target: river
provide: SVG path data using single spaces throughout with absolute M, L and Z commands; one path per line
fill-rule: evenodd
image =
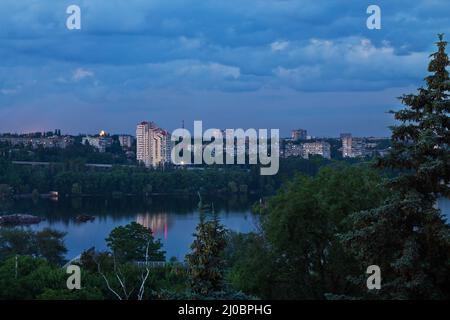
M 153 230 L 154 238 L 160 239 L 166 252 L 166 258 L 175 257 L 179 260 L 183 260 L 186 253 L 188 253 L 193 239 L 193 234 L 199 221 L 198 200 L 197 196 L 176 197 L 159 196 L 146 199 L 129 197 L 119 198 L 84 198 L 62 199 L 55 201 L 44 199 L 33 201 L 32 199 L 16 201 L 11 209 L 12 213 L 27 213 L 42 217 L 46 220 L 30 228 L 40 230 L 47 227 L 66 232 L 65 243 L 68 250 L 67 257 L 69 260 L 88 248 L 94 247 L 98 250 L 106 249 L 105 239 L 113 228 L 135 221 Z M 215 210 L 218 214 L 221 221 L 228 229 L 239 232 L 249 232 L 255 230 L 257 223 L 250 209 L 253 201 L 245 197 L 231 197 L 226 199 L 220 198 L 204 199 L 204 202 L 213 202 Z M 74 219 L 81 214 L 95 216 L 94 222 L 79 223 Z
M 14 203 L 11 209 L 11 213 L 27 213 L 43 217 L 45 220 L 39 224 L 31 227 L 34 231 L 49 227 L 66 232 L 65 243 L 68 250 L 66 258 L 70 259 L 87 249 L 94 247 L 98 250 L 106 249 L 105 239 L 113 228 L 135 221 L 153 230 L 155 238 L 160 239 L 166 252 L 166 258 L 175 257 L 179 260 L 183 260 L 185 255 L 189 252 L 196 226 L 199 222 L 198 201 L 196 196 L 176 197 L 159 196 L 146 199 L 141 199 L 129 197 L 115 199 L 98 197 L 88 198 L 61 199 L 57 201 L 45 200 L 21 200 Z M 250 232 L 257 229 L 257 220 L 252 214 L 250 209 L 255 200 L 244 197 L 230 197 L 225 199 L 223 198 L 205 199 L 205 202 L 213 202 L 221 221 L 228 229 L 239 232 Z M 450 223 L 450 199 L 439 199 L 439 205 L 448 223 Z M 93 222 L 81 223 L 75 221 L 75 217 L 81 214 L 91 215 L 96 217 Z

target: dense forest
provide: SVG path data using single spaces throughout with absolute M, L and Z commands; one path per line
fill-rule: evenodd
M 104 195 L 121 194 L 144 195 L 155 193 L 169 194 L 190 193 L 195 193 L 199 190 L 205 193 L 246 193 L 271 194 L 285 181 L 298 172 L 310 175 L 316 174 L 321 167 L 338 163 L 317 157 L 319 158 L 308 160 L 297 158 L 285 159 L 281 161 L 279 173 L 275 176 L 261 176 L 257 166 L 229 166 L 157 169 L 153 170 L 141 167 L 115 166 L 111 168 L 98 168 L 86 167 L 84 162 L 70 161 L 63 164 L 52 164 L 45 166 L 18 165 L 0 158 L 0 192 L 14 195 L 37 193 L 46 193 L 50 191 L 57 191 L 62 195 Z

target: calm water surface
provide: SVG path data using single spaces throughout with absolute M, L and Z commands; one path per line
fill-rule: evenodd
M 156 238 L 160 239 L 166 252 L 166 258 L 175 257 L 181 261 L 188 252 L 193 239 L 193 234 L 199 221 L 198 198 L 194 196 L 190 197 L 167 197 L 160 196 L 146 199 L 128 197 L 119 199 L 103 198 L 62 199 L 57 201 L 45 200 L 24 200 L 16 201 L 10 211 L 16 213 L 27 213 L 43 217 L 45 221 L 31 227 L 34 231 L 49 227 L 66 232 L 65 243 L 68 250 L 67 258 L 71 259 L 83 251 L 93 246 L 98 250 L 106 249 L 105 239 L 113 228 L 135 221 L 152 229 Z M 232 197 L 227 199 L 204 199 L 204 202 L 213 202 L 215 209 L 218 213 L 222 223 L 229 229 L 239 232 L 250 232 L 256 229 L 257 221 L 250 211 L 253 201 L 245 197 Z M 96 221 L 84 223 L 75 222 L 75 217 L 80 214 L 86 214 L 94 216 Z
M 83 251 L 94 246 L 98 250 L 106 250 L 105 239 L 113 228 L 135 221 L 153 230 L 155 238 L 159 238 L 163 243 L 167 258 L 175 257 L 181 261 L 189 251 L 195 229 L 199 221 L 198 200 L 196 196 L 180 197 L 161 197 L 147 199 L 129 198 L 122 198 L 118 199 L 106 198 L 62 199 L 58 201 L 44 200 L 33 201 L 29 200 L 22 200 L 14 202 L 9 211 L 13 213 L 27 213 L 43 217 L 46 220 L 30 228 L 37 230 L 49 227 L 66 232 L 65 243 L 68 249 L 67 258 L 71 259 Z M 257 229 L 257 219 L 251 213 L 250 208 L 256 199 L 249 199 L 245 197 L 231 197 L 226 199 L 204 199 L 205 202 L 213 202 L 222 222 L 227 228 L 239 232 L 250 232 Z M 439 199 L 439 205 L 446 219 L 450 224 L 450 199 Z M 75 217 L 80 214 L 88 214 L 96 217 L 95 221 L 84 223 L 75 222 Z

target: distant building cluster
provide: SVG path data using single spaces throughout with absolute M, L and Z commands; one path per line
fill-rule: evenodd
M 24 134 L 8 134 L 0 135 L 0 142 L 7 143 L 13 146 L 28 146 L 34 149 L 41 148 L 59 148 L 63 149 L 74 142 L 74 138 L 67 136 L 62 136 L 61 131 L 57 129 L 55 132 L 46 132 L 42 133 L 40 132 Z
M 280 154 L 283 158 L 296 157 L 301 157 L 307 160 L 310 156 L 319 155 L 327 159 L 331 159 L 332 155 L 332 147 L 330 143 L 333 143 L 334 155 L 338 157 L 338 152 L 341 153 L 343 158 L 357 158 L 369 156 L 386 156 L 389 151 L 389 147 L 388 138 L 365 137 L 361 138 L 353 137 L 351 133 L 342 133 L 339 138 L 325 138 L 320 139 L 312 137 L 308 134 L 306 129 L 295 129 L 291 131 L 291 137 L 283 139 Z
M 94 136 L 86 136 L 82 137 L 82 144 L 84 145 L 88 145 L 92 146 L 98 150 L 100 152 L 106 152 L 106 148 L 110 147 L 113 143 L 113 139 L 103 131 L 101 131 L 98 135 Z
M 342 149 L 342 158 L 354 158 L 370 156 L 376 155 L 385 156 L 389 149 L 379 149 L 378 147 L 377 138 L 358 138 L 354 137 L 349 133 L 341 133 Z
M 308 159 L 310 155 L 319 155 L 327 159 L 331 159 L 331 146 L 328 142 L 322 141 L 317 141 L 319 142 L 304 143 L 302 144 L 303 150 L 303 157 L 307 159 Z
M 156 167 L 161 166 L 170 161 L 171 144 L 169 132 L 159 127 L 153 122 L 144 121 L 138 124 L 136 130 L 136 158 L 138 162 L 143 164 L 147 167 Z
M 286 141 L 288 142 L 285 142 L 284 147 L 281 151 L 281 155 L 285 158 L 292 157 L 303 157 L 303 148 L 301 144 L 294 143 L 290 141 Z
M 303 129 L 296 129 L 291 131 L 291 137 L 292 141 L 308 140 L 307 130 Z
M 306 129 L 293 129 L 290 137 L 281 140 L 280 149 L 280 156 L 284 158 L 297 157 L 308 159 L 312 156 L 321 156 L 328 159 L 342 155 L 342 158 L 356 158 L 370 156 L 386 156 L 389 152 L 389 138 L 355 137 L 350 133 L 342 133 L 339 138 L 316 138 L 309 135 Z M 98 152 L 106 152 L 108 148 L 114 145 L 120 145 L 128 159 L 134 159 L 147 167 L 159 167 L 171 161 L 171 153 L 172 147 L 171 136 L 169 132 L 161 128 L 153 122 L 145 121 L 138 124 L 136 128 L 136 136 L 125 134 L 111 136 L 102 130 L 98 135 L 81 135 L 81 144 L 93 146 Z M 14 147 L 22 146 L 34 148 L 59 148 L 63 149 L 70 145 L 75 143 L 77 137 L 68 135 L 61 135 L 61 131 L 58 129 L 53 132 L 39 132 L 23 134 L 0 134 L 0 142 L 7 143 Z M 259 151 L 250 148 L 249 136 L 245 136 L 244 140 L 235 139 L 228 131 L 218 129 L 217 135 L 224 138 L 224 155 L 236 157 L 240 155 L 248 156 Z M 190 151 L 194 146 L 187 146 Z M 236 141 L 229 145 L 228 141 Z M 203 143 L 203 149 L 207 146 Z
M 331 156 L 331 146 L 328 142 L 324 141 L 307 142 L 301 143 L 296 143 L 292 141 L 287 141 L 284 145 L 281 155 L 285 158 L 292 157 L 301 157 L 307 160 L 310 156 L 319 155 L 330 160 Z
M 342 155 L 344 158 L 349 157 L 354 157 L 354 155 L 352 151 L 352 141 L 353 143 L 352 135 L 349 133 L 343 133 L 341 134 L 342 148 Z

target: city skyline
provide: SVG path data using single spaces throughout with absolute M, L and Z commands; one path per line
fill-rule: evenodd
M 129 136 L 135 138 L 137 137 L 136 132 L 136 127 L 143 123 L 155 124 L 158 129 L 164 131 L 169 134 L 178 129 L 186 128 L 191 130 L 194 126 L 185 125 L 183 120 L 181 126 L 173 129 L 162 128 L 162 126 L 158 126 L 154 121 L 145 120 L 141 120 L 134 125 L 134 129 L 123 133 L 122 131 L 116 132 L 107 131 L 100 127 L 96 130 L 89 132 L 78 132 L 76 133 L 68 132 L 60 128 L 52 128 L 34 131 L 8 131 L 0 132 L 0 136 L 5 135 L 9 135 L 26 136 L 30 135 L 41 134 L 44 136 L 47 134 L 63 136 L 80 137 L 100 137 L 104 135 L 107 136 L 117 136 L 121 138 Z M 341 139 L 343 134 L 349 134 L 355 137 L 377 138 L 390 139 L 390 134 L 382 135 L 375 135 L 371 134 L 365 135 L 356 135 L 352 132 L 344 133 L 345 129 L 337 134 L 322 136 L 310 133 L 315 133 L 309 129 L 303 129 L 295 127 L 297 128 L 286 129 L 284 134 L 280 136 L 280 139 L 296 141 L 297 140 L 331 139 Z M 303 130 L 309 134 L 300 139 L 293 137 L 293 131 Z M 257 130 L 266 128 L 236 128 L 230 130 L 244 129 L 242 130 L 253 129 Z M 224 131 L 228 129 L 222 128 L 208 128 L 210 129 Z
M 256 155 L 248 164 L 256 164 L 257 158 L 268 153 L 259 153 L 266 147 L 264 140 L 268 133 L 266 129 L 258 130 L 251 128 L 247 130 L 241 128 L 229 129 L 209 128 L 205 132 L 201 122 L 194 123 L 194 134 L 190 133 L 184 125 L 171 133 L 163 128 L 159 127 L 156 122 L 143 120 L 136 125 L 136 135 L 109 133 L 103 130 L 94 135 L 84 134 L 77 135 L 81 140 L 81 145 L 89 145 L 102 154 L 112 148 L 114 139 L 119 144 L 128 160 L 135 158 L 137 163 L 149 168 L 163 168 L 169 163 L 177 165 L 203 164 L 203 162 L 223 164 L 225 155 L 227 164 L 234 164 L 235 158 L 239 158 L 238 163 L 243 164 L 247 156 Z M 341 133 L 340 138 L 332 137 L 320 137 L 309 135 L 306 129 L 298 128 L 291 130 L 291 137 L 280 137 L 278 130 L 270 133 L 270 139 L 276 139 L 275 148 L 271 142 L 270 155 L 278 154 L 277 158 L 301 157 L 308 160 L 310 156 L 319 155 L 326 159 L 332 159 L 332 148 L 329 141 L 339 140 L 342 145 L 337 151 L 341 153 L 343 158 L 360 158 L 376 155 L 384 156 L 389 153 L 390 146 L 385 142 L 391 138 L 383 137 L 355 137 L 350 133 Z M 0 134 L 0 142 L 5 142 L 12 146 L 30 147 L 34 149 L 41 147 L 65 149 L 67 146 L 75 144 L 74 136 L 62 134 L 60 128 L 53 131 L 21 134 Z M 195 150 L 200 150 L 200 158 L 197 158 Z M 192 151 L 196 160 L 192 161 Z M 263 144 L 257 146 L 258 141 Z M 206 153 L 207 160 L 203 159 Z M 216 155 L 217 149 L 221 151 Z
M 134 124 L 144 119 L 157 119 L 161 126 L 171 130 L 179 127 L 183 119 L 188 126 L 199 119 L 212 128 L 278 128 L 283 136 L 287 136 L 293 127 L 314 127 L 317 136 L 336 136 L 348 130 L 358 136 L 387 136 L 393 119 L 386 111 L 399 108 L 398 96 L 415 92 L 423 83 L 429 53 L 433 50 L 437 33 L 448 31 L 450 19 L 446 14 L 450 7 L 445 1 L 395 1 L 376 1 L 381 8 L 382 26 L 379 31 L 366 28 L 367 4 L 349 0 L 344 3 L 307 1 L 216 1 L 213 7 L 206 1 L 154 1 L 132 0 L 129 4 L 118 1 L 100 2 L 78 0 L 82 15 L 82 30 L 67 30 L 66 25 L 66 8 L 73 1 L 20 1 L 4 0 L 0 5 L 0 34 L 5 44 L 0 56 L 2 60 L 0 83 L 0 131 L 45 131 L 61 127 L 66 133 L 94 132 L 103 129 L 109 132 L 132 133 Z

